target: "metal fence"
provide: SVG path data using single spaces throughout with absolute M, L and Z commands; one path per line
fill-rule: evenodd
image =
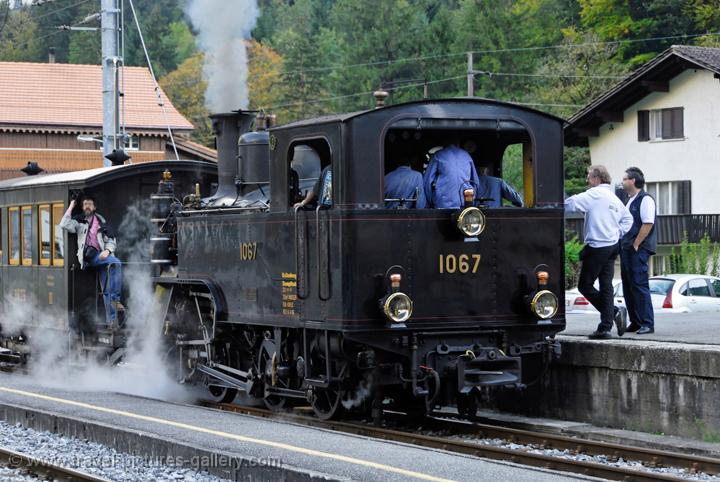
M 695 215 L 662 215 L 657 217 L 657 224 L 658 244 L 663 245 L 679 245 L 683 238 L 684 233 L 687 233 L 687 238 L 689 242 L 699 242 L 706 234 L 712 242 L 720 242 L 720 214 L 697 214 Z M 567 217 L 565 221 L 566 233 L 569 238 L 573 233 L 577 234 L 578 239 L 582 241 L 584 233 L 583 228 L 584 219 L 572 216 L 574 217 Z

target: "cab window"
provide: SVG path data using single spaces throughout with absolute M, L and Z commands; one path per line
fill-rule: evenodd
M 290 147 L 287 155 L 288 163 L 288 201 L 290 207 L 306 198 L 307 194 L 315 189 L 319 189 L 318 196 L 314 199 L 313 204 L 321 203 L 327 206 L 331 206 L 333 202 L 333 185 L 332 178 L 330 146 L 325 139 L 310 139 L 293 143 Z
M 59 225 L 64 214 L 64 204 L 52 204 L 52 227 L 53 227 L 51 240 L 53 240 L 52 249 L 52 266 L 64 266 L 64 239 L 63 235 L 64 233 L 62 229 Z
M 39 250 L 39 264 L 43 266 L 48 266 L 51 264 L 52 252 L 52 234 L 51 209 L 50 205 L 38 205 L 38 214 L 39 228 L 38 232 Z
M 523 126 L 513 121 L 442 119 L 429 119 L 415 120 L 403 119 L 394 123 L 394 128 L 389 129 L 385 139 L 383 193 L 385 207 L 391 209 L 422 207 L 423 202 L 430 208 L 458 208 L 464 205 L 463 193 L 471 187 L 475 190 L 474 204 L 488 208 L 512 206 L 523 206 L 530 207 L 534 205 L 532 152 L 529 134 Z M 477 181 L 472 180 L 473 168 L 477 174 Z M 458 179 L 466 179 L 459 186 Z M 446 158 L 441 154 L 447 149 Z M 422 194 L 418 181 L 422 182 Z
M 20 213 L 18 207 L 8 208 L 8 220 L 9 218 L 8 227 L 9 227 L 8 234 L 8 242 L 9 264 L 14 265 L 20 265 Z
M 22 261 L 22 265 L 32 265 L 32 206 L 23 206 L 21 209 L 21 219 L 22 247 L 21 251 Z

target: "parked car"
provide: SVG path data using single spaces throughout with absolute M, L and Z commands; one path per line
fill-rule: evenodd
M 688 312 L 720 312 L 720 278 L 711 276 L 696 274 L 672 274 L 650 277 L 649 283 L 653 307 L 655 312 L 673 312 L 677 313 Z M 616 304 L 624 305 L 623 291 L 622 284 L 616 288 Z
M 565 299 L 566 313 L 589 313 L 598 314 L 598 312 L 580 292 L 577 287 L 570 290 L 566 290 L 565 295 Z M 624 303 L 618 303 L 618 287 L 621 286 L 621 279 L 614 279 L 612 281 L 614 292 L 615 305 L 624 306 Z M 597 279 L 594 284 L 595 288 L 599 290 L 599 284 Z M 620 287 L 620 297 L 622 297 L 622 291 Z

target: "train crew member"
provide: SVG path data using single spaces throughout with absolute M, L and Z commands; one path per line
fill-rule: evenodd
M 401 158 L 398 167 L 391 172 L 385 175 L 384 182 L 384 199 L 400 199 L 404 200 L 401 206 L 401 201 L 385 201 L 385 207 L 389 209 L 394 209 L 399 207 L 408 208 L 426 208 L 427 204 L 424 191 L 423 180 L 423 175 L 419 172 L 412 169 L 410 158 L 406 156 Z
M 320 176 L 311 191 L 309 191 L 304 199 L 293 206 L 296 208 L 301 207 L 311 203 L 317 200 L 319 205 L 330 207 L 332 204 L 332 173 L 331 164 L 322 169 Z
M 522 198 L 518 192 L 501 178 L 488 175 L 485 167 L 480 173 L 479 178 L 478 192 L 476 194 L 476 198 L 481 199 L 487 199 L 482 203 L 487 207 L 502 207 L 502 199 L 506 199 L 515 206 L 519 207 L 523 207 L 523 202 Z
M 587 181 L 590 188 L 585 192 L 569 197 L 565 202 L 565 212 L 579 212 L 585 214 L 584 230 L 585 234 L 585 245 L 581 253 L 582 265 L 578 287 L 579 291 L 600 313 L 601 320 L 596 330 L 588 336 L 592 339 L 607 339 L 611 337 L 610 333 L 614 319 L 617 326 L 618 335 L 625 333 L 625 311 L 614 307 L 612 282 L 614 274 L 614 263 L 618 253 L 620 237 L 632 227 L 634 218 L 612 190 L 610 175 L 605 167 L 600 165 L 593 165 L 588 170 Z M 599 280 L 599 292 L 594 286 L 595 280 Z
M 77 241 L 78 249 L 77 254 L 81 269 L 93 268 L 98 270 L 103 288 L 107 324 L 113 324 L 117 319 L 117 311 L 125 309 L 120 303 L 122 288 L 122 280 L 121 261 L 113 255 L 116 248 L 116 241 L 104 217 L 97 213 L 94 198 L 86 195 L 83 200 L 82 205 L 83 213 L 73 218 L 72 212 L 76 204 L 76 199 L 71 200 L 69 206 L 60 223 L 60 227 L 71 233 L 77 234 Z M 108 279 L 108 265 L 110 274 Z
M 643 334 L 654 333 L 654 315 L 649 287 L 648 272 L 648 262 L 651 255 L 655 254 L 657 239 L 655 228 L 656 206 L 653 197 L 643 190 L 645 182 L 644 175 L 638 167 L 630 167 L 625 172 L 622 181 L 623 188 L 630 197 L 626 205 L 632 217 L 633 222 L 631 228 L 623 237 L 621 243 L 621 268 L 624 296 L 631 323 L 627 331 Z
M 425 172 L 423 180 L 426 199 L 430 207 L 439 208 L 461 208 L 464 204 L 463 191 L 471 187 L 477 194 L 478 190 L 478 175 L 472 157 L 463 149 L 458 146 L 458 142 L 453 140 L 449 145 L 434 154 Z

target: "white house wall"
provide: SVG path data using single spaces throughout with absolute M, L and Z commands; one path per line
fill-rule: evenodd
M 720 214 L 720 80 L 714 78 L 711 72 L 704 70 L 687 70 L 669 81 L 669 93 L 657 92 L 649 94 L 624 112 L 624 122 L 608 122 L 600 128 L 598 137 L 589 137 L 589 144 L 592 163 L 606 165 L 615 183 L 619 183 L 626 167 L 637 166 L 644 172 L 647 182 L 691 180 L 691 206 L 693 214 Z M 684 139 L 638 142 L 638 110 L 647 110 L 684 107 Z

